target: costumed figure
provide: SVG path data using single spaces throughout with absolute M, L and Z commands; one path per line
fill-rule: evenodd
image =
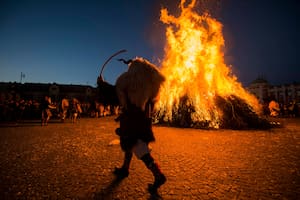
M 116 83 L 116 90 L 122 110 L 121 115 L 117 118 L 120 122 L 120 127 L 116 129 L 116 134 L 120 136 L 120 145 L 125 154 L 123 164 L 120 168 L 116 168 L 114 172 L 117 177 L 122 179 L 129 175 L 129 166 L 134 152 L 137 158 L 143 161 L 148 169 L 153 173 L 154 179 L 154 183 L 150 185 L 149 190 L 153 190 L 155 191 L 166 182 L 166 178 L 150 153 L 149 147 L 149 143 L 155 141 L 155 138 L 152 129 L 152 118 L 151 116 L 154 104 L 158 94 L 160 87 L 165 80 L 164 76 L 159 71 L 157 67 L 146 60 L 142 58 L 137 58 L 127 61 L 121 60 L 129 66 L 128 71 L 121 74 Z

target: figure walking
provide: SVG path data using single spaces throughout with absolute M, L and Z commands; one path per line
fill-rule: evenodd
M 151 115 L 153 110 L 154 103 L 161 85 L 165 79 L 156 66 L 141 58 L 137 58 L 130 61 L 128 71 L 122 74 L 118 79 L 116 85 L 116 91 L 122 108 L 122 112 L 118 118 L 120 122 L 120 127 L 116 129 L 116 134 L 120 136 L 120 143 L 121 147 L 124 152 L 124 158 L 123 165 L 119 168 L 115 169 L 114 174 L 121 179 L 126 178 L 129 174 L 129 169 L 133 154 L 135 154 L 137 158 L 143 161 L 146 166 L 152 173 L 154 177 L 154 183 L 149 186 L 149 190 L 155 192 L 162 185 L 166 182 L 166 178 L 160 169 L 158 164 L 150 153 L 149 143 L 156 141 L 152 129 L 152 119 Z

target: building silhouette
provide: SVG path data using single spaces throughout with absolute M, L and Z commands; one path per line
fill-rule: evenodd
M 72 85 L 52 83 L 28 83 L 6 82 L 0 82 L 0 95 L 1 100 L 13 99 L 19 101 L 17 100 L 23 99 L 28 100 L 41 101 L 46 95 L 50 97 L 53 102 L 58 102 L 65 98 L 71 99 L 74 98 L 78 99 L 81 102 L 88 102 L 96 99 L 97 93 L 97 89 L 93 87 L 86 85 Z
M 259 77 L 250 84 L 247 88 L 250 92 L 254 94 L 260 101 L 262 103 L 267 103 L 273 100 L 277 101 L 278 103 L 286 105 L 293 101 L 297 101 L 295 102 L 299 104 L 300 102 L 300 83 L 296 83 L 296 82 L 288 84 L 276 85 L 271 85 L 266 79 Z

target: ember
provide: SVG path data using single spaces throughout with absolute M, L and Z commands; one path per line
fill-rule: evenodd
M 222 33 L 222 24 L 208 14 L 198 15 L 193 9 L 197 0 L 193 0 L 187 6 L 185 0 L 181 0 L 180 6 L 181 12 L 180 16 L 176 17 L 169 14 L 167 9 L 162 9 L 160 20 L 167 25 L 166 32 L 166 37 L 165 56 L 162 62 L 161 72 L 165 75 L 166 79 L 165 83 L 160 91 L 160 98 L 156 105 L 156 119 L 161 123 L 167 123 L 174 126 L 204 128 L 254 128 L 267 127 L 269 123 L 259 117 L 261 106 L 255 96 L 247 92 L 232 74 L 230 68 L 225 64 L 223 51 L 224 45 L 224 39 Z

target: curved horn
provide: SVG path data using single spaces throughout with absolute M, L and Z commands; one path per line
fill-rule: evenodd
M 130 59 L 126 61 L 125 59 L 118 59 L 118 61 L 122 61 L 123 63 L 128 65 L 129 64 L 133 61 Z
M 106 61 L 103 65 L 101 69 L 99 77 L 102 77 L 102 73 L 104 68 L 109 61 L 115 56 L 119 54 L 128 51 L 124 49 L 122 50 L 121 50 L 115 53 L 106 60 Z

